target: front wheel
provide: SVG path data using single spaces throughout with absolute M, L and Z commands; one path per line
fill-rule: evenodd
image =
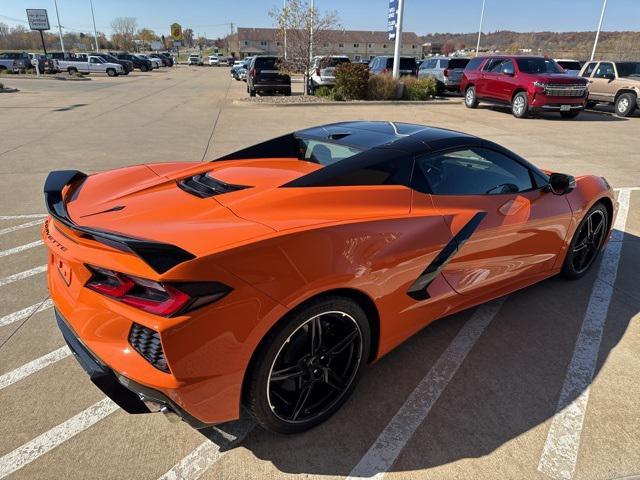
M 117 72 L 113 69 L 107 69 L 106 72 L 109 77 L 113 77 L 117 76 Z
M 348 298 L 337 296 L 331 296 L 313 301 L 282 321 L 282 325 L 269 334 L 258 353 L 245 386 L 246 396 L 245 401 L 250 412 L 263 427 L 271 431 L 288 434 L 305 431 L 325 421 L 341 407 L 353 391 L 362 372 L 370 352 L 370 330 L 366 315 L 360 306 Z
M 512 114 L 517 118 L 526 118 L 528 115 L 528 98 L 525 92 L 519 92 L 514 96 L 512 103 Z
M 478 100 L 476 94 L 476 90 L 474 86 L 471 86 L 466 89 L 465 96 L 465 106 L 468 108 L 477 108 L 478 104 Z
M 630 93 L 624 93 L 618 97 L 615 103 L 615 111 L 616 115 L 623 117 L 627 117 L 631 115 L 636 108 L 637 104 L 637 98 L 634 94 Z
M 579 225 L 570 244 L 562 269 L 562 273 L 566 278 L 573 279 L 577 279 L 585 275 L 594 262 L 603 246 L 606 236 L 609 230 L 608 226 L 609 224 L 608 212 L 602 203 L 597 203 L 585 216 Z

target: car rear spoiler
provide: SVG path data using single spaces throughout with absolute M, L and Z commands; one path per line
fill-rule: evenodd
M 126 236 L 118 233 L 80 226 L 74 223 L 67 211 L 63 189 L 69 185 L 66 197 L 71 198 L 76 194 L 87 177 L 85 173 L 75 170 L 60 170 L 50 172 L 45 182 L 44 189 L 45 202 L 49 214 L 57 221 L 69 228 L 81 234 L 84 238 L 88 238 L 119 250 L 133 253 L 141 259 L 158 273 L 163 273 L 183 262 L 193 259 L 194 255 L 174 245 L 138 238 Z

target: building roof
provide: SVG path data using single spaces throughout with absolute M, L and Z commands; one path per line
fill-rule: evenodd
M 336 30 L 332 30 L 323 35 L 326 40 L 333 43 L 339 43 L 352 44 L 359 43 L 364 44 L 368 43 L 381 44 L 391 44 L 395 41 L 389 40 L 387 31 Z M 254 28 L 239 27 L 237 31 L 238 41 L 277 41 L 279 30 L 274 28 Z M 403 44 L 412 44 L 421 45 L 423 40 L 414 32 L 403 32 Z

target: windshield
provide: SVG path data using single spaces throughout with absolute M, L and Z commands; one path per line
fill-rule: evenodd
M 563 73 L 563 69 L 552 59 L 540 58 L 517 58 L 516 60 L 520 71 L 524 73 L 536 74 L 543 73 Z
M 400 60 L 400 70 L 414 70 L 416 67 L 416 62 L 414 58 L 409 58 L 401 57 Z
M 581 66 L 579 62 L 575 61 L 558 61 L 557 63 L 566 70 L 580 70 Z
M 300 146 L 299 151 L 299 159 L 323 165 L 330 165 L 362 152 L 364 150 L 353 147 L 309 138 L 298 138 Z
M 448 64 L 448 68 L 451 69 L 464 69 L 467 65 L 469 63 L 470 59 L 466 58 L 450 58 Z
M 640 77 L 640 62 L 617 62 L 616 65 L 618 72 L 618 76 L 623 77 L 633 76 L 636 77 Z

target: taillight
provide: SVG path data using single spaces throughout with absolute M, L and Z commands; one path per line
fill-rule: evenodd
M 321 72 L 320 68 L 317 68 L 316 70 L 316 74 L 317 76 L 321 76 Z
M 256 74 L 256 69 L 254 68 L 250 70 L 249 74 L 250 76 L 255 78 Z
M 180 282 L 176 283 L 160 282 L 127 275 L 103 268 L 86 265 L 93 274 L 85 286 L 94 291 L 136 308 L 152 314 L 168 317 L 186 313 L 200 307 L 218 300 L 227 295 L 232 289 L 224 284 L 217 282 Z
M 448 77 L 449 75 L 449 71 L 448 69 L 444 69 L 443 73 L 444 77 Z
M 387 74 L 388 72 L 388 68 L 384 68 L 382 72 L 383 74 Z

